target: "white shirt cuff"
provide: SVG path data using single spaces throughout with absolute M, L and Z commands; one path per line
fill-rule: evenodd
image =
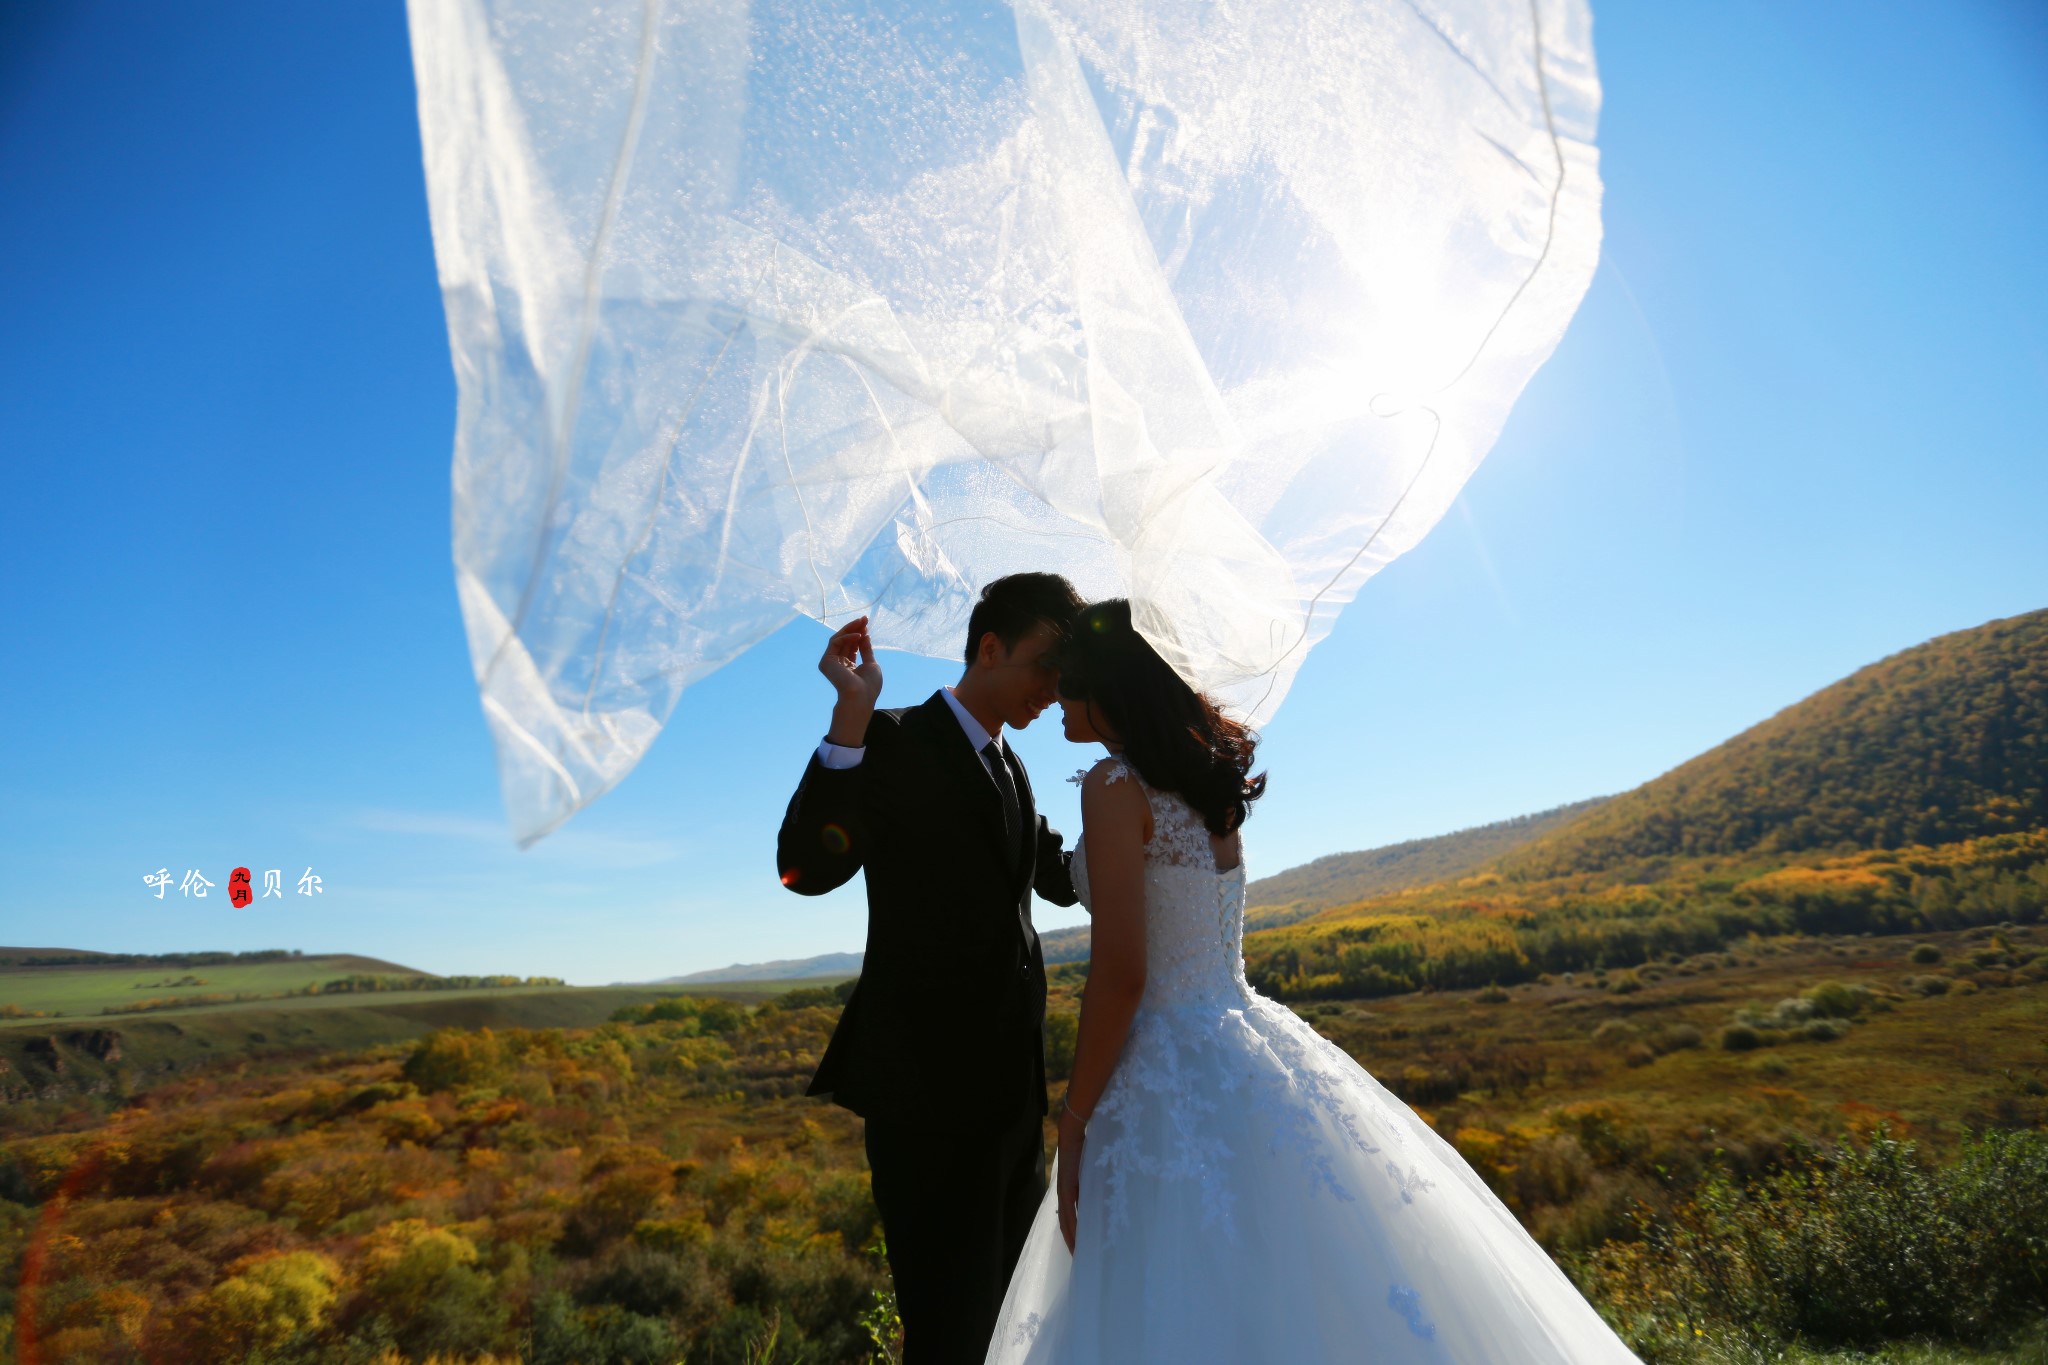
M 817 751 L 817 757 L 824 767 L 832 769 L 845 769 L 860 765 L 864 755 L 864 746 L 840 746 L 828 741 L 822 741 Z

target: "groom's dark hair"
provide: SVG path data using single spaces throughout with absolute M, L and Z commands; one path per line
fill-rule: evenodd
M 1083 602 L 1070 582 L 1059 574 L 1023 571 L 988 582 L 970 615 L 964 662 L 971 668 L 976 660 L 983 635 L 994 632 L 1007 652 L 1013 648 L 1041 622 L 1051 623 L 1063 636 Z

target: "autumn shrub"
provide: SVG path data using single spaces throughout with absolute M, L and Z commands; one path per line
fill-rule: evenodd
M 401 1219 L 376 1228 L 364 1241 L 360 1293 L 349 1309 L 349 1325 L 356 1334 L 386 1341 L 411 1354 L 489 1352 L 506 1343 L 510 1312 L 491 1273 L 479 1264 L 479 1251 L 472 1239 L 449 1227 L 433 1227 L 422 1219 Z
M 502 1075 L 505 1061 L 501 1042 L 488 1027 L 474 1030 L 450 1028 L 436 1030 L 417 1044 L 400 1069 L 404 1078 L 423 1091 L 445 1091 L 487 1083 Z
M 611 1248 L 591 1266 L 588 1276 L 573 1295 L 584 1307 L 610 1303 L 644 1317 L 680 1320 L 685 1326 L 706 1324 L 715 1316 L 722 1296 L 701 1247 L 687 1245 L 673 1251 L 660 1251 L 626 1242 Z
M 1725 1167 L 1711 1174 L 1692 1196 L 1663 1214 L 1640 1216 L 1637 1240 L 1607 1244 L 1574 1264 L 1582 1283 L 1609 1305 L 1635 1349 L 1648 1361 L 1691 1359 L 1700 1340 L 1722 1340 L 1752 1355 L 1770 1356 L 1792 1341 L 1816 1348 L 1864 1348 L 1911 1337 L 1961 1343 L 1985 1342 L 2048 1309 L 2048 1132 L 1986 1132 L 1967 1138 L 1953 1163 L 1937 1169 L 1923 1160 L 1915 1145 L 1879 1129 L 1864 1142 L 1794 1150 L 1784 1170 L 1744 1184 Z
M 1678 1023 L 1667 1027 L 1658 1038 L 1656 1045 L 1663 1053 L 1700 1047 L 1703 1042 L 1702 1030 L 1690 1024 Z
M 179 1360 L 234 1360 L 274 1353 L 305 1344 L 325 1327 L 344 1276 L 334 1261 L 323 1254 L 300 1250 L 276 1255 L 251 1257 L 229 1266 L 227 1276 L 184 1303 L 173 1319 L 172 1337 Z
M 753 1012 L 743 1005 L 716 997 L 698 997 L 685 995 L 665 998 L 652 1003 L 622 1007 L 610 1016 L 611 1022 L 628 1024 L 681 1023 L 684 1034 L 726 1035 L 739 1030 L 749 1022 Z M 832 1003 L 828 1001 L 806 1002 L 783 1008 L 803 1008 L 812 1003 Z
M 1718 1033 L 1719 1047 L 1728 1051 L 1749 1051 L 1765 1045 L 1765 1039 L 1761 1031 L 1748 1023 L 1735 1023 L 1723 1027 Z
M 1814 1015 L 1840 1019 L 1856 1019 L 1867 1013 L 1889 1008 L 1888 1004 L 1867 986 L 1846 984 L 1834 981 L 1825 981 L 1802 992 L 1801 998 L 1808 1002 Z
M 1047 1012 L 1044 1025 L 1045 1061 L 1048 1079 L 1056 1081 L 1067 1079 L 1071 1073 L 1078 1037 L 1078 1014 L 1070 1011 L 1056 1010 Z
M 721 1239 L 713 1248 L 713 1263 L 725 1272 L 733 1307 L 710 1339 L 730 1341 L 735 1334 L 759 1331 L 745 1310 L 752 1308 L 763 1322 L 772 1313 L 779 1319 L 779 1341 L 785 1350 L 813 1360 L 863 1359 L 867 1340 L 859 1321 L 879 1278 L 871 1267 L 840 1253 L 838 1246 L 777 1246 L 754 1240 Z M 707 1352 L 714 1360 L 732 1357 Z
M 1595 1028 L 1590 1039 L 1595 1045 L 1611 1047 L 1625 1047 L 1637 1039 L 1639 1031 L 1635 1025 L 1625 1020 L 1611 1019 L 1604 1021 Z
M 615 1166 L 597 1165 L 585 1181 L 583 1194 L 567 1218 L 563 1246 L 574 1255 L 589 1255 L 630 1234 L 640 1222 L 654 1216 L 673 1189 L 673 1177 L 666 1163 L 638 1160 Z
M 568 1294 L 555 1290 L 536 1299 L 522 1357 L 531 1365 L 589 1365 L 600 1360 L 610 1365 L 671 1365 L 684 1357 L 685 1346 L 666 1322 L 610 1303 L 580 1308 Z M 745 1357 L 735 1355 L 724 1358 L 738 1360 Z

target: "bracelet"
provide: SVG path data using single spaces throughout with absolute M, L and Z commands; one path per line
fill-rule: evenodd
M 1075 1118 L 1082 1124 L 1084 1132 L 1088 1124 L 1089 1118 L 1081 1114 L 1073 1108 L 1069 1097 L 1063 1097 L 1063 1108 L 1067 1114 Z

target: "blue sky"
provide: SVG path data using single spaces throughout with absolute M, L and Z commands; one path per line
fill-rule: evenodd
M 454 392 L 429 240 L 403 9 L 388 3 L 17 6 L 0 13 L 0 640 L 0 943 L 142 951 L 280 946 L 370 953 L 428 970 L 548 973 L 583 985 L 860 946 L 865 914 L 858 886 L 812 901 L 780 890 L 771 863 L 774 826 L 828 711 L 817 626 L 801 621 L 688 693 L 648 759 L 616 790 L 526 854 L 506 834 L 448 558 Z M 1937 634 L 2048 605 L 2048 14 L 2037 5 L 1611 0 L 1595 7 L 1607 224 L 1603 262 L 1579 316 L 1459 504 L 1421 547 L 1373 579 L 1308 662 L 1262 748 L 1272 787 L 1246 832 L 1254 876 L 1333 852 L 1451 830 L 1639 784 L 1866 663 Z M 1017 737 L 1044 806 L 1071 834 L 1079 823 L 1067 774 L 1095 756 L 1061 742 L 1055 718 Z M 916 702 L 955 675 L 945 664 L 885 653 L 890 703 Z M 235 865 L 282 869 L 285 895 L 236 911 L 225 895 Z M 204 900 L 179 894 L 189 867 L 216 883 Z M 174 880 L 160 901 L 142 879 L 162 867 Z

